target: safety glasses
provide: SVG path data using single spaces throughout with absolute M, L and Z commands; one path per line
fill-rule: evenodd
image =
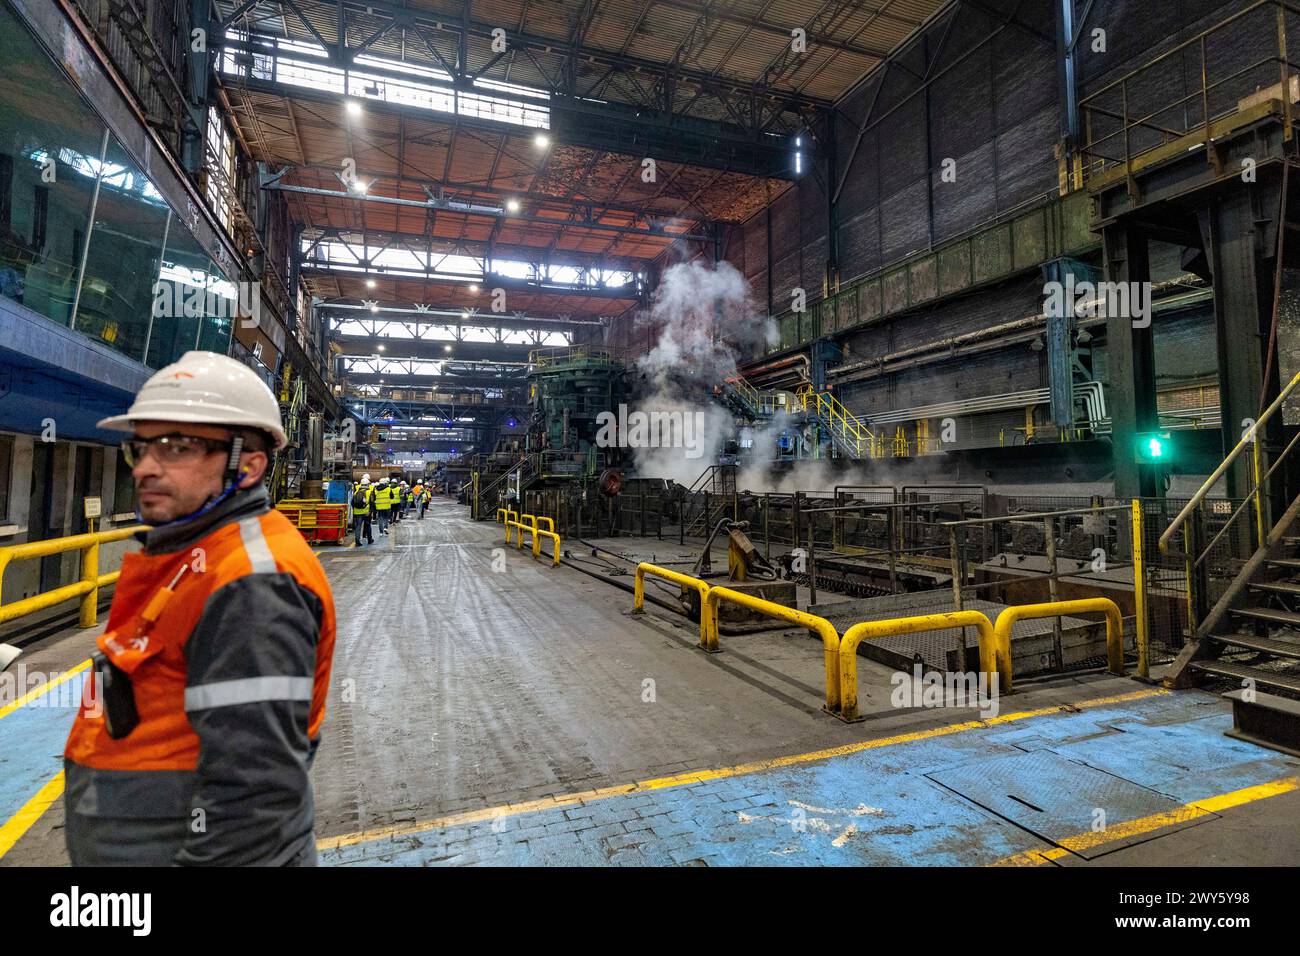
M 134 467 L 148 455 L 151 451 L 163 465 L 192 463 L 215 451 L 230 451 L 231 443 L 206 438 L 176 434 L 167 434 L 149 439 L 131 438 L 121 443 L 122 454 L 128 466 Z

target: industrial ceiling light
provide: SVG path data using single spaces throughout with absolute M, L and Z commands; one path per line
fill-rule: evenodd
M 360 116 L 362 112 L 361 104 L 353 100 L 348 100 L 346 103 L 346 110 L 349 116 Z
M 469 287 L 469 291 L 476 294 L 479 290 L 479 286 L 476 284 L 471 284 Z
M 377 313 L 379 310 L 377 304 L 372 304 L 370 307 L 370 311 L 373 313 Z
M 366 288 L 374 288 L 376 283 L 374 279 L 366 279 Z
M 378 349 L 380 352 L 385 351 L 385 346 L 381 344 L 379 346 L 378 344 Z
M 549 137 L 543 133 L 537 133 L 534 138 L 534 143 L 537 148 L 541 149 L 545 149 L 549 147 L 550 143 Z
M 444 351 L 447 352 L 451 352 L 452 350 L 452 346 L 450 345 L 445 345 L 444 347 Z
M 505 206 L 507 211 L 511 213 L 518 213 L 521 208 L 520 202 L 516 199 L 512 198 L 507 200 Z

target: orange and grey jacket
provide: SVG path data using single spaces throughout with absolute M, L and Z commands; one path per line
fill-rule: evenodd
M 68 848 L 74 865 L 144 863 L 274 865 L 314 863 L 314 807 L 308 771 L 320 738 L 335 637 L 335 615 L 329 581 L 304 539 L 282 514 L 270 509 L 264 487 L 238 491 L 211 512 L 192 521 L 143 533 L 144 550 L 126 555 L 99 650 L 130 677 L 139 722 L 127 735 L 114 740 L 99 709 L 83 703 L 66 744 Z M 170 588 L 172 594 L 162 603 L 157 596 Z

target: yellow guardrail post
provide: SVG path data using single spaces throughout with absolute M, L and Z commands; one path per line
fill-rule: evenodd
M 825 710 L 831 714 L 837 714 L 841 706 L 839 650 L 841 642 L 839 632 L 826 619 L 724 587 L 712 587 L 703 597 L 701 620 L 702 633 L 708 631 L 710 646 L 705 649 L 715 653 L 718 649 L 718 614 L 720 602 L 726 601 L 746 607 L 765 615 L 806 628 L 819 636 L 823 641 L 825 676 Z
M 1133 566 L 1135 594 L 1136 641 L 1138 653 L 1138 674 L 1143 679 L 1149 679 L 1149 625 L 1146 612 L 1146 588 L 1143 517 L 1140 498 L 1133 498 L 1132 503 L 1132 532 Z
M 544 537 L 551 539 L 553 546 L 553 558 L 552 567 L 559 566 L 561 545 L 560 536 L 552 531 L 538 530 L 535 531 L 533 539 L 533 556 L 537 557 L 541 555 L 540 539 Z
M 1106 631 L 1108 668 L 1111 673 L 1121 676 L 1125 675 L 1123 644 L 1123 633 L 1121 612 L 1115 602 L 1105 598 L 1081 599 L 1008 607 L 999 614 L 994 626 L 998 644 L 999 653 L 1006 652 L 1009 661 L 1012 628 L 1017 621 L 1086 613 L 1104 613 L 1106 617 Z M 1006 690 L 1010 690 L 1009 679 Z
M 79 627 L 91 627 L 97 623 L 98 589 L 118 581 L 120 571 L 100 574 L 98 570 L 99 544 L 126 539 L 139 531 L 148 530 L 147 525 L 135 525 L 131 527 L 0 547 L 0 624 L 75 598 L 80 599 Z M 4 572 L 11 562 L 45 557 L 71 551 L 81 551 L 80 577 L 77 582 L 4 605 L 2 591 Z
M 991 688 L 996 674 L 998 692 L 1011 690 L 1011 669 L 1009 644 L 1005 649 L 1000 643 L 993 625 L 981 611 L 956 611 L 921 616 L 858 623 L 848 628 L 840 642 L 838 654 L 840 718 L 848 722 L 860 720 L 857 704 L 857 647 L 863 641 L 882 637 L 969 626 L 975 626 L 979 633 L 980 674 L 987 675 Z
M 507 521 L 507 543 L 509 543 L 509 529 L 513 527 L 517 529 L 516 544 L 517 549 L 522 549 L 522 535 L 525 530 L 529 531 L 534 537 L 535 542 L 536 529 L 519 521 Z
M 705 606 L 707 597 L 711 590 L 707 583 L 700 579 L 648 563 L 644 562 L 637 565 L 634 578 L 634 596 L 632 613 L 636 614 L 644 612 L 644 579 L 647 574 L 656 577 L 694 589 L 699 594 L 700 604 L 700 637 L 699 646 L 707 652 L 715 641 L 711 642 L 709 634 L 709 624 Z
M 81 600 L 79 611 L 79 627 L 94 627 L 97 621 L 99 540 L 94 540 L 81 551 L 81 581 L 87 585 L 87 589 Z
M 546 531 L 555 534 L 555 526 L 552 518 L 545 516 L 537 516 L 535 519 L 540 529 L 541 522 L 546 522 Z

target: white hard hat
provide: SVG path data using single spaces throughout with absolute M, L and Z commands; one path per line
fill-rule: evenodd
M 100 428 L 130 432 L 138 421 L 155 421 L 214 425 L 233 429 L 250 428 L 263 430 L 272 436 L 276 450 L 288 444 L 276 399 L 268 387 L 249 367 L 230 357 L 212 352 L 188 351 L 174 363 L 159 370 L 146 382 L 125 414 L 106 418 L 97 423 Z
M 369 473 L 364 473 L 361 479 L 363 483 L 369 483 L 371 480 Z

